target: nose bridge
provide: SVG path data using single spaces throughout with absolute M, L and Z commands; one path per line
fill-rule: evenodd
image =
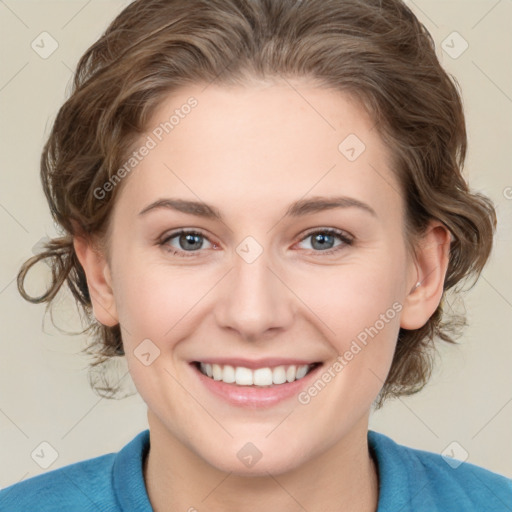
M 216 313 L 217 320 L 222 327 L 229 327 L 236 330 L 241 337 L 252 339 L 263 337 L 267 330 L 286 327 L 292 318 L 292 312 L 291 295 L 273 268 L 273 264 L 271 254 L 249 237 L 237 247 L 233 259 L 233 270 L 229 274 L 227 287 L 223 291 L 217 302 Z

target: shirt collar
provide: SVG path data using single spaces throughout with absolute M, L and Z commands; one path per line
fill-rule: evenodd
M 150 447 L 149 429 L 146 430 L 141 432 L 130 442 L 119 451 L 114 462 L 112 475 L 114 492 L 121 509 L 136 512 L 152 512 L 152 509 L 145 485 L 143 470 L 143 464 Z
M 129 443 L 118 452 L 113 467 L 113 486 L 116 497 L 122 510 L 129 510 L 135 512 L 153 512 L 148 496 L 143 473 L 143 465 L 150 447 L 149 429 L 141 432 Z M 396 444 L 393 440 L 382 434 L 369 429 L 368 434 L 368 447 L 376 463 L 379 479 L 379 495 L 377 512 L 395 509 L 400 510 L 402 506 L 405 511 L 410 501 L 411 475 L 406 471 L 401 463 Z

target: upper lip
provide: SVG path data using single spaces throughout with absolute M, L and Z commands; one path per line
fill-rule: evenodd
M 321 361 L 297 359 L 298 358 L 285 358 L 274 357 L 270 358 L 252 359 L 240 358 L 205 358 L 192 361 L 192 363 L 200 362 L 207 364 L 230 365 L 234 367 L 244 367 L 254 369 L 265 367 L 271 367 L 283 365 L 295 365 L 299 366 L 320 363 Z

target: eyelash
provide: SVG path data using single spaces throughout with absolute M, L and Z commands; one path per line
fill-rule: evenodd
M 322 251 L 312 251 L 315 253 L 325 255 L 330 255 L 336 253 L 344 248 L 344 247 L 353 245 L 354 239 L 346 234 L 342 231 L 332 228 L 328 228 L 324 229 L 317 229 L 309 232 L 296 243 L 301 242 L 316 234 L 325 234 L 336 237 L 344 243 L 330 249 Z M 209 240 L 201 231 L 195 230 L 180 230 L 180 231 L 173 233 L 166 237 L 159 243 L 166 251 L 171 252 L 173 256 L 184 257 L 194 257 L 198 251 L 187 251 L 177 250 L 173 248 L 168 248 L 167 243 L 172 239 L 182 235 L 192 234 L 193 235 L 199 235 L 209 241 Z

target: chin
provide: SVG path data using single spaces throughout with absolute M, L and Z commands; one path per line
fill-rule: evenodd
M 283 446 L 283 442 L 278 442 L 275 446 L 267 440 L 266 446 L 262 447 L 255 437 L 254 444 L 250 441 L 236 442 L 232 442 L 229 447 L 223 446 L 220 452 L 208 453 L 209 454 L 197 452 L 207 463 L 221 471 L 235 475 L 257 477 L 259 476 L 268 477 L 268 474 L 277 475 L 292 471 L 304 463 L 306 459 L 305 454 L 303 449 L 298 452 L 291 444 Z

